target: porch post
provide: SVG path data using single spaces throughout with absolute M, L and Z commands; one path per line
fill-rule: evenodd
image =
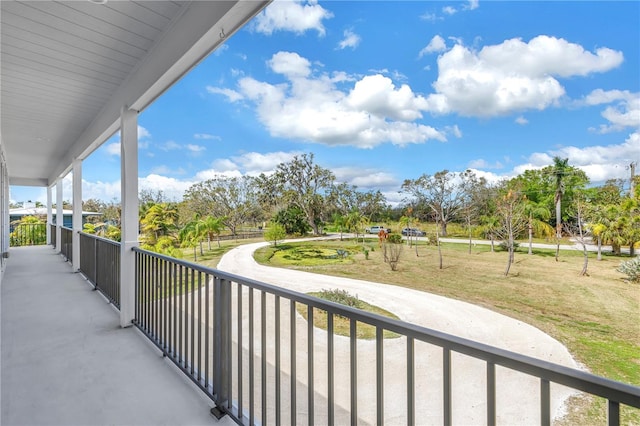
M 135 310 L 135 254 L 131 249 L 138 246 L 138 154 L 137 111 L 123 107 L 121 114 L 121 201 L 122 205 L 121 220 L 121 264 L 120 287 L 120 323 L 121 327 L 131 326 Z
M 74 253 L 72 265 L 74 271 L 80 271 L 80 237 L 79 233 L 82 229 L 82 160 L 79 159 L 75 159 L 72 164 L 73 170 L 73 198 L 72 227 L 73 231 L 72 236 L 72 253 Z
M 56 182 L 56 251 L 60 253 L 62 252 L 62 231 L 61 229 L 64 223 L 63 210 L 63 183 L 60 177 Z
M 52 207 L 52 186 L 47 186 L 47 209 L 46 232 L 46 239 L 47 245 L 51 245 L 52 238 L 51 231 L 51 226 L 53 222 Z

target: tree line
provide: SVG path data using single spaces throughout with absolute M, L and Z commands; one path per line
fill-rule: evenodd
M 313 154 L 302 154 L 278 165 L 274 173 L 239 177 L 217 177 L 197 183 L 189 188 L 180 202 L 168 201 L 161 191 L 142 191 L 140 195 L 140 219 L 141 241 L 146 248 L 169 253 L 180 247 L 196 248 L 216 240 L 225 232 L 236 236 L 244 226 L 256 229 L 276 223 L 290 235 L 321 234 L 328 225 L 340 232 L 362 232 L 367 223 L 396 222 L 407 225 L 421 221 L 436 224 L 436 239 L 447 236 L 449 223 L 458 223 L 466 228 L 470 239 L 478 237 L 500 242 L 512 254 L 518 239 L 529 238 L 529 251 L 534 237 L 559 242 L 564 235 L 586 243 L 590 236 L 598 246 L 611 245 L 617 255 L 625 245 L 634 255 L 634 244 L 640 240 L 639 185 L 627 193 L 622 180 L 611 180 L 600 186 L 590 186 L 588 176 L 583 171 L 569 164 L 567 159 L 556 157 L 550 165 L 542 169 L 528 170 L 513 178 L 496 183 L 490 183 L 470 170 L 462 172 L 441 171 L 405 180 L 399 190 L 403 200 L 400 206 L 391 207 L 380 190 L 363 191 L 352 185 L 338 182 L 333 172 L 315 163 Z M 87 200 L 82 209 L 104 212 L 100 223 L 119 228 L 118 204 Z

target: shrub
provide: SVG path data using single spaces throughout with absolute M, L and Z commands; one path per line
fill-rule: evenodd
M 327 290 L 323 289 L 320 293 L 319 297 L 325 300 L 356 308 L 360 308 L 361 303 L 357 295 L 355 296 L 352 295 L 345 290 L 337 289 Z
M 627 280 L 631 282 L 640 282 L 640 257 L 636 257 L 632 259 L 621 263 L 617 270 L 627 276 Z

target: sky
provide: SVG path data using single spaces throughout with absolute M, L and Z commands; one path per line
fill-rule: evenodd
M 337 181 L 355 185 L 361 190 L 380 190 L 393 206 L 402 201 L 401 182 L 443 170 L 462 171 L 469 169 L 493 182 L 551 164 L 554 155 L 569 159 L 569 164 L 583 169 L 596 186 L 611 178 L 630 178 L 629 164 L 640 161 L 640 2 L 634 1 L 508 1 L 275 1 L 139 115 L 139 188 L 162 192 L 176 202 L 191 185 L 218 175 L 231 176 L 267 174 L 296 155 L 313 152 L 317 164 L 334 172 Z M 111 201 L 120 199 L 119 135 L 115 135 L 83 162 L 83 197 Z M 46 201 L 46 188 L 11 187 L 11 201 Z M 63 199 L 72 199 L 70 174 L 63 185 Z

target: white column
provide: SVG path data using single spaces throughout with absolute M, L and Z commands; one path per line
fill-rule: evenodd
M 62 231 L 61 229 L 64 223 L 63 210 L 63 183 L 60 177 L 56 182 L 56 252 L 62 252 Z
M 72 164 L 73 170 L 73 200 L 72 227 L 73 231 L 72 238 L 72 249 L 74 254 L 73 259 L 73 270 L 77 272 L 80 268 L 80 236 L 79 234 L 82 229 L 82 161 L 79 159 L 75 159 Z
M 138 246 L 138 147 L 137 118 L 138 112 L 124 107 L 121 113 L 121 201 L 122 205 L 121 220 L 121 241 L 120 310 L 120 323 L 121 327 L 131 326 L 135 311 L 135 257 L 132 248 Z
M 52 186 L 47 186 L 47 216 L 46 224 L 47 222 L 46 231 L 46 239 L 47 245 L 50 245 L 52 240 L 51 230 L 51 226 L 53 222 L 52 205 Z

